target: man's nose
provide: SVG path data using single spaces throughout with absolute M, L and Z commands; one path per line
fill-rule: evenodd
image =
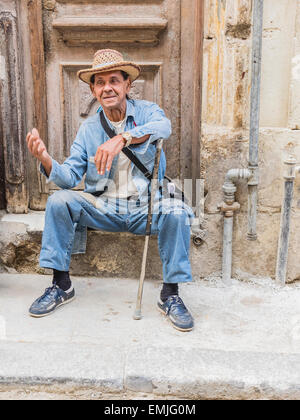
M 104 91 L 108 91 L 112 90 L 111 86 L 109 82 L 106 82 L 104 87 Z

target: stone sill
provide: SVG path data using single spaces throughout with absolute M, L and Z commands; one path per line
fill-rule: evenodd
M 35 211 L 31 210 L 26 214 L 8 214 L 0 215 L 0 235 L 9 234 L 14 233 L 15 234 L 38 233 L 43 232 L 44 228 L 45 211 Z M 104 235 L 122 235 L 122 237 L 139 237 L 144 235 L 135 235 L 129 232 L 110 232 L 88 228 L 88 231 L 99 234 Z
M 1 232 L 14 233 L 39 232 L 42 232 L 44 229 L 44 223 L 45 211 L 35 211 L 29 210 L 28 214 L 5 214 L 0 218 L 1 228 Z

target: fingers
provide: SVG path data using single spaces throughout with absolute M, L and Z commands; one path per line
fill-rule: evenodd
M 107 151 L 101 149 L 97 151 L 95 158 L 95 163 L 98 173 L 98 174 L 103 175 L 105 174 L 105 171 L 110 171 L 112 165 L 113 159 L 113 155 L 108 153 Z
M 35 152 L 39 158 L 46 149 L 44 143 L 40 139 L 36 141 L 35 146 Z
M 97 166 L 98 172 L 100 175 L 104 175 L 105 174 L 106 166 L 108 155 L 108 153 L 102 150 L 101 157 L 98 161 L 98 165 Z
M 99 148 L 98 147 L 95 157 L 95 164 L 98 174 L 100 174 L 100 165 L 102 154 L 102 150 Z
M 95 157 L 95 164 L 99 175 L 105 175 L 105 171 L 111 171 L 112 164 L 114 157 L 118 155 L 121 151 L 124 145 L 123 137 L 119 135 L 114 137 L 98 147 Z
M 38 130 L 35 128 L 33 128 L 32 131 L 32 135 L 39 138 L 40 136 Z
M 113 159 L 113 157 L 112 156 L 108 156 L 106 166 L 106 170 L 109 171 L 110 171 L 112 165 Z
M 33 153 L 33 147 L 34 143 L 37 139 L 36 137 L 31 134 L 33 133 L 28 133 L 27 137 L 26 138 L 28 148 L 31 153 Z
M 39 158 L 46 149 L 46 148 L 42 140 L 40 139 L 39 134 L 37 129 L 33 129 L 32 132 L 27 134 L 26 138 L 27 146 L 31 154 L 35 157 Z
M 102 157 L 100 165 L 100 175 L 104 175 L 106 168 L 107 161 L 108 157 L 108 153 L 104 151 L 102 155 Z
M 104 175 L 105 171 L 106 163 L 108 155 L 108 152 L 101 149 L 101 148 L 102 147 L 98 148 L 95 158 L 95 162 L 98 173 L 98 174 L 103 175 Z
M 38 139 L 38 138 L 34 136 L 31 133 L 28 140 L 28 148 L 31 153 L 34 154 L 34 148 L 36 143 Z
M 39 139 L 37 139 L 33 141 L 32 148 L 32 152 L 34 156 L 38 157 L 39 155 L 39 150 L 41 146 L 41 140 Z

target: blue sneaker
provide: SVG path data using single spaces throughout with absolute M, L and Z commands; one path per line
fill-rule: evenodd
M 65 292 L 56 285 L 54 285 L 46 289 L 44 294 L 35 301 L 31 306 L 29 310 L 30 316 L 40 318 L 38 317 L 43 317 L 48 315 L 52 313 L 60 306 L 68 303 L 75 299 L 75 291 L 73 287 L 71 291 Z
M 164 303 L 160 299 L 158 302 L 158 306 L 159 310 L 167 316 L 172 323 L 175 328 L 180 331 L 187 332 L 192 330 L 194 326 L 194 321 L 192 316 L 184 304 L 182 300 L 179 296 L 175 295 L 171 295 Z

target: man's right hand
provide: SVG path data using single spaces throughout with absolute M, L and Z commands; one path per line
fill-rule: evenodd
M 28 133 L 26 137 L 27 146 L 31 154 L 39 160 L 42 164 L 48 176 L 49 176 L 50 173 L 52 169 L 52 159 L 50 155 L 48 153 L 46 147 L 44 143 L 40 137 L 38 130 L 35 128 L 33 128 L 32 132 Z

